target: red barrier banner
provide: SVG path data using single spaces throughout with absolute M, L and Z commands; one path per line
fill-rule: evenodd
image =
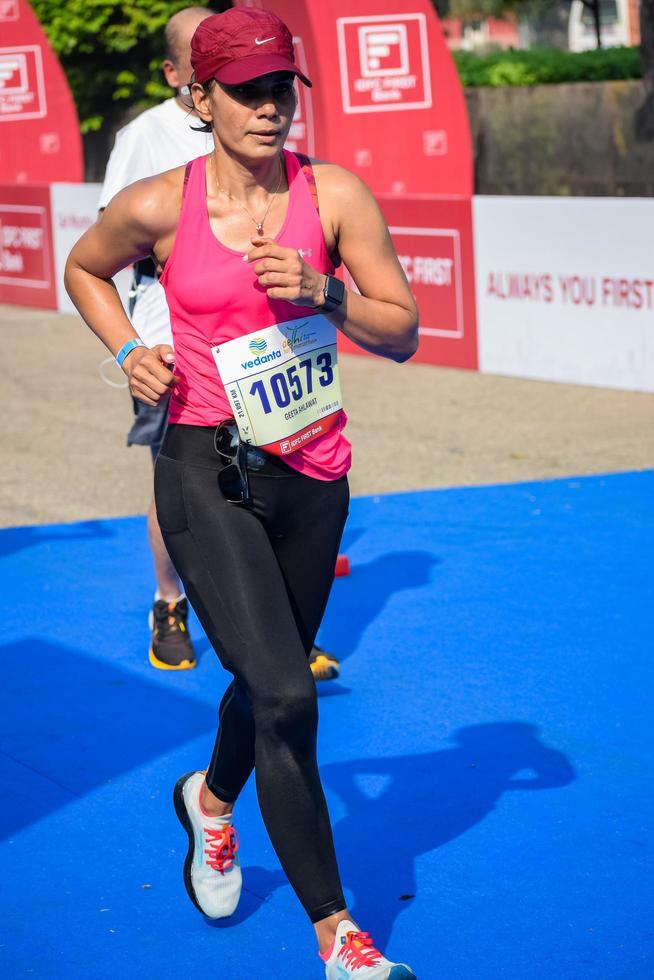
M 50 195 L 49 186 L 0 184 L 0 303 L 56 309 L 57 305 L 54 270 Z
M 390 230 L 395 248 L 419 307 L 420 315 L 420 343 L 414 361 L 476 370 L 478 365 L 474 265 L 471 200 L 463 198 L 380 198 L 379 202 Z M 345 352 L 362 353 L 360 348 L 343 338 L 338 346 Z
M 0 147 L 0 181 L 30 182 L 79 181 L 83 180 L 83 161 L 80 130 L 76 111 L 64 73 L 28 3 L 23 0 L 0 0 Z

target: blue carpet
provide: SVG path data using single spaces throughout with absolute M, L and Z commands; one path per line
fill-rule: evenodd
M 652 841 L 654 743 L 651 737 L 653 675 L 651 554 L 654 550 L 654 474 L 644 473 L 354 499 L 345 540 L 353 574 L 336 582 L 319 641 L 343 658 L 342 681 L 321 687 L 320 758 L 347 895 L 356 915 L 391 957 L 408 959 L 421 980 L 622 980 L 654 976 Z M 181 673 L 156 672 L 147 664 L 147 611 L 152 591 L 143 518 L 0 530 L 3 604 L 0 712 L 0 977 L 186 980 L 206 974 L 231 980 L 306 980 L 323 975 L 310 928 L 278 864 L 260 820 L 252 780 L 237 807 L 246 891 L 231 923 L 209 925 L 189 903 L 179 873 L 186 840 L 169 802 L 177 775 L 206 764 L 213 740 L 216 706 L 227 678 L 195 624 L 199 669 Z

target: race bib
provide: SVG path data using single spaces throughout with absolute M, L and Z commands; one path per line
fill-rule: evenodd
M 274 325 L 213 347 L 212 351 L 219 374 L 232 408 L 242 441 L 281 456 L 297 451 L 331 429 L 338 420 L 342 406 L 337 360 L 336 329 L 324 316 L 316 315 Z

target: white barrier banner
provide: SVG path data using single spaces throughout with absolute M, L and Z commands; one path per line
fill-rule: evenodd
M 98 214 L 98 207 L 101 185 L 97 183 L 55 183 L 50 186 L 51 196 L 52 230 L 54 247 L 55 277 L 57 297 L 58 312 L 73 313 L 77 312 L 64 288 L 63 278 L 66 261 L 70 250 L 83 233 L 95 222 Z M 132 276 L 131 269 L 126 269 L 113 278 L 125 308 L 127 303 L 127 295 Z
M 474 197 L 473 204 L 479 355 L 481 371 L 547 380 L 654 392 L 654 247 L 651 240 L 654 223 L 654 199 Z

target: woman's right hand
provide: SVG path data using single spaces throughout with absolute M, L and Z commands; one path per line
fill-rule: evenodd
M 127 376 L 130 390 L 133 396 L 147 405 L 156 406 L 162 398 L 168 396 L 176 383 L 180 380 L 172 371 L 174 355 L 171 345 L 161 344 L 152 348 L 138 347 L 133 350 L 125 360 L 123 370 Z

